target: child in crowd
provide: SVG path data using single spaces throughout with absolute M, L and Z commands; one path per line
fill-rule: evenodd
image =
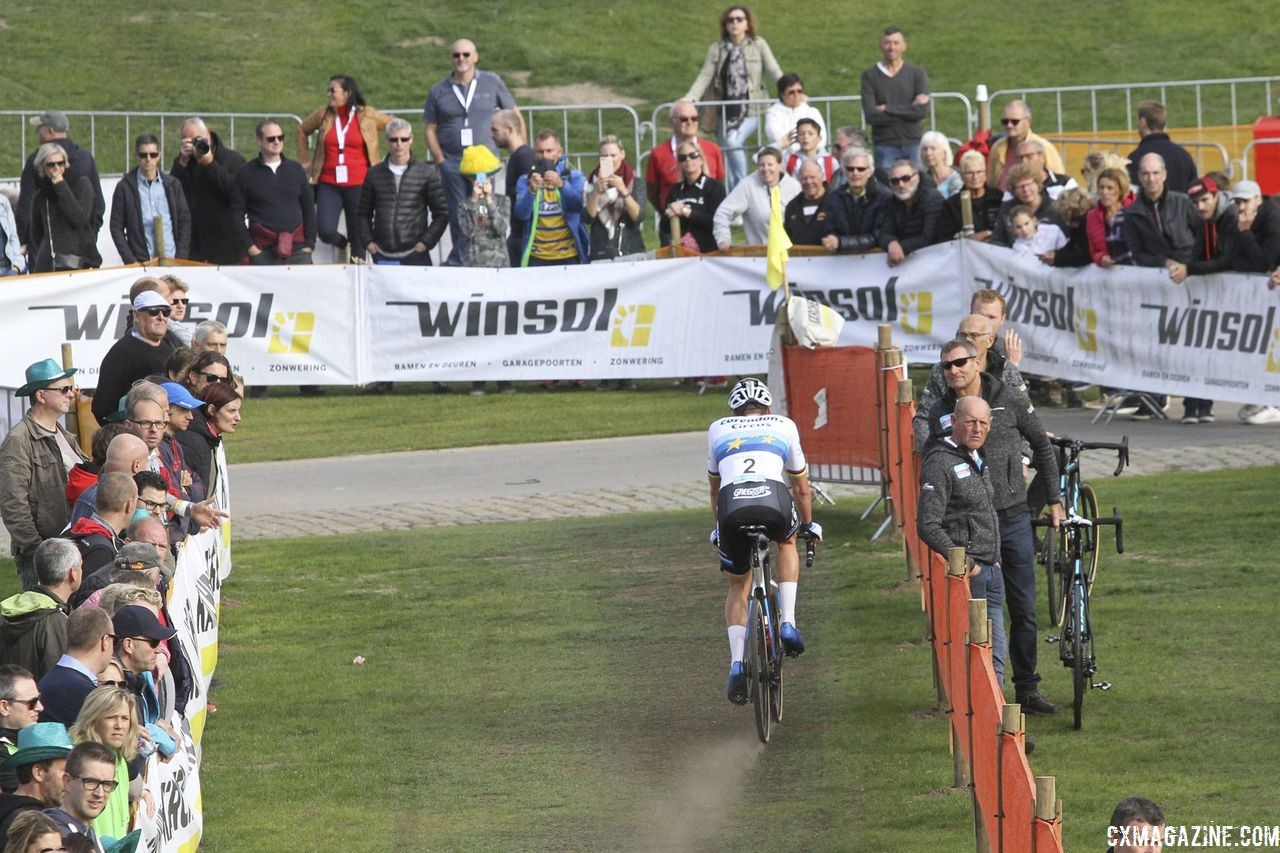
M 1016 252 L 1039 258 L 1049 252 L 1055 252 L 1067 245 L 1067 238 L 1061 229 L 1056 224 L 1039 222 L 1027 205 L 1015 205 L 1010 212 L 1010 221 L 1015 238 L 1012 248 Z
M 465 148 L 459 170 L 472 184 L 472 192 L 459 201 L 458 209 L 459 223 L 465 243 L 463 262 L 466 267 L 507 267 L 511 263 L 506 241 L 510 223 L 511 199 L 504 195 L 495 195 L 493 176 L 500 168 L 500 160 L 484 145 L 475 145 Z M 476 380 L 472 383 L 470 394 L 477 397 L 484 394 L 485 382 Z M 510 381 L 499 381 L 498 388 L 501 393 L 511 393 L 515 389 Z M 436 383 L 439 391 L 444 383 Z

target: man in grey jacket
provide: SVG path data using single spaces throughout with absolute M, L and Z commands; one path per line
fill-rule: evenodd
M 1054 451 L 1026 393 L 978 370 L 977 348 L 972 341 L 958 338 L 943 346 L 942 364 L 949 389 L 934 403 L 927 416 L 931 444 L 943 439 L 954 427 L 959 401 L 980 396 L 992 410 L 991 433 L 985 445 L 985 457 L 993 485 L 993 506 L 998 519 L 1000 563 L 1009 606 L 1010 659 L 1013 666 L 1015 693 L 1025 712 L 1032 714 L 1052 714 L 1057 708 L 1038 692 L 1035 572 L 1035 548 L 1023 468 L 1023 442 L 1029 444 L 1048 496 L 1050 518 L 1056 523 L 1065 517 L 1058 486 L 1058 468 Z
M 921 492 L 918 504 L 918 533 L 930 548 L 945 556 L 954 547 L 965 548 L 971 596 L 987 600 L 990 621 L 993 666 L 998 679 L 1003 686 L 1008 647 L 1003 621 L 1004 581 L 997 562 L 1000 550 L 1000 528 L 993 502 L 991 469 L 982 450 L 992 426 L 992 410 L 981 397 L 973 396 L 958 401 L 954 412 L 951 435 L 931 444 L 923 462 Z

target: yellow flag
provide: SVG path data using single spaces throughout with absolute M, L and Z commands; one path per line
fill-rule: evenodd
M 779 186 L 775 186 L 770 189 L 770 212 L 767 247 L 766 283 L 775 291 L 786 282 L 786 264 L 788 257 L 788 251 L 792 244 L 784 228 Z

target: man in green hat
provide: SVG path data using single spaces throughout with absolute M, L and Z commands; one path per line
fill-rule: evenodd
M 28 366 L 25 375 L 26 383 L 15 392 L 17 397 L 31 396 L 31 405 L 20 423 L 9 432 L 0 446 L 0 515 L 10 535 L 11 548 L 24 589 L 33 589 L 38 583 L 34 565 L 35 550 L 42 540 L 58 535 L 67 525 L 70 515 L 65 493 L 68 473 L 72 466 L 87 460 L 74 439 L 59 422 L 71 409 L 76 390 L 70 378 L 76 369 L 64 369 L 52 358 Z
M 66 727 L 60 723 L 46 722 L 29 725 L 18 734 L 18 750 L 4 762 L 4 770 L 16 773 L 18 785 L 12 793 L 0 795 L 0 839 L 6 838 L 13 819 L 24 811 L 35 810 L 42 811 L 60 804 L 65 788 L 63 777 L 66 759 L 73 747 Z

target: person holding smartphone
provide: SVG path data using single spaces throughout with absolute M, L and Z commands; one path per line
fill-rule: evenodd
M 591 221 L 589 232 L 590 259 L 594 261 L 645 252 L 642 234 L 644 200 L 644 183 L 636 181 L 634 170 L 625 158 L 625 152 L 617 136 L 607 135 L 601 140 L 599 148 L 599 166 L 590 173 L 585 189 L 584 210 Z

